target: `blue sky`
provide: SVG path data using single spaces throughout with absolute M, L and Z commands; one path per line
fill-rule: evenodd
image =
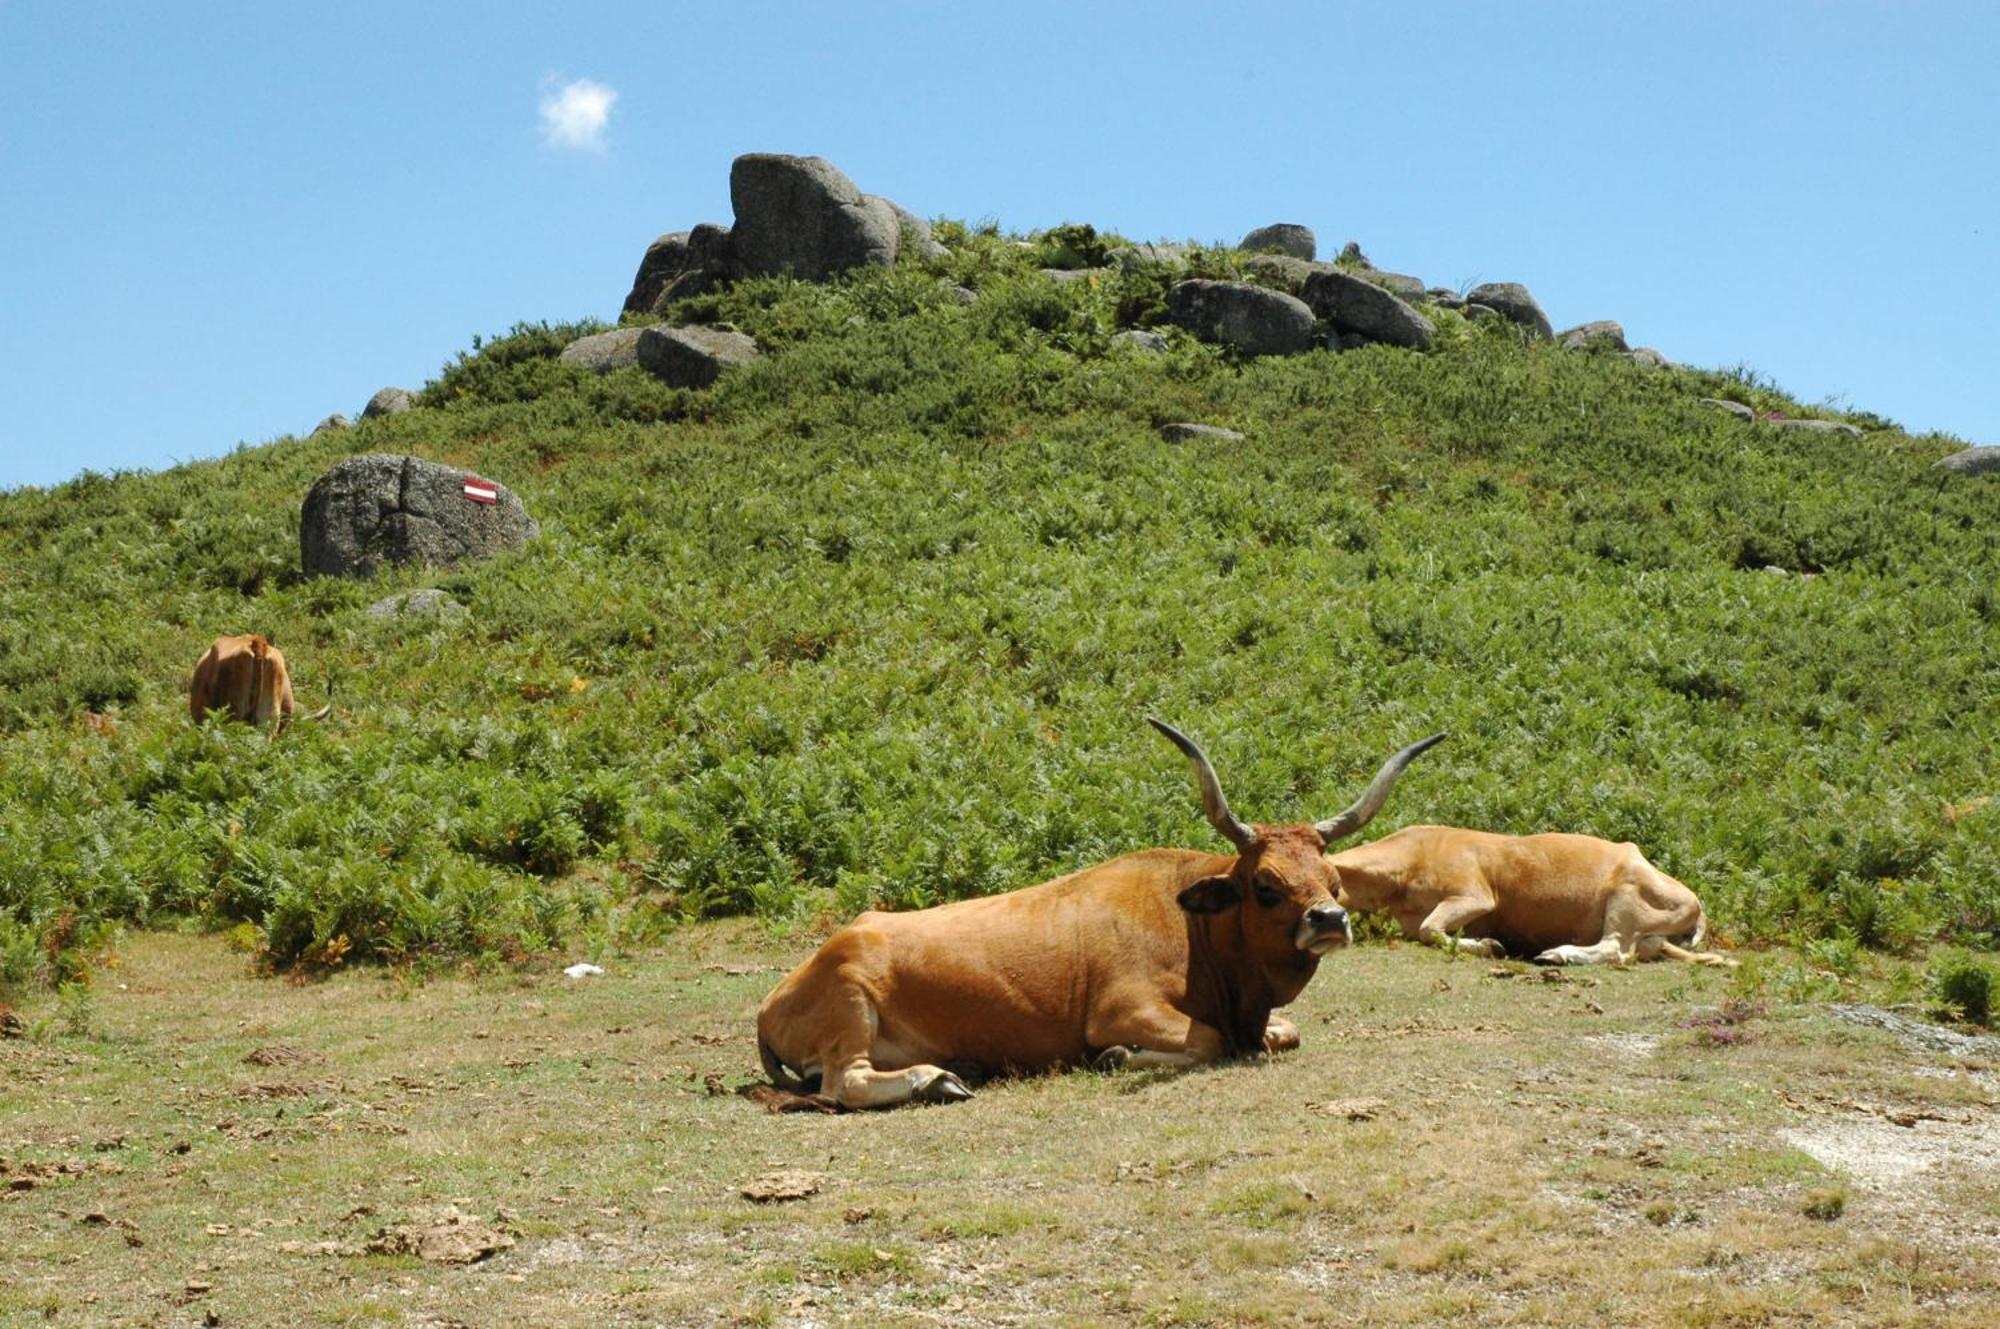
M 1524 281 L 1560 326 L 1613 317 L 1633 340 L 1696 366 L 1749 366 L 1795 393 L 1983 443 L 2000 442 L 1995 290 L 2000 288 L 2000 6 L 1974 3 L 1338 4 L 623 4 L 172 4 L 0 0 L 0 487 L 54 483 L 85 470 L 154 469 L 307 430 L 331 411 L 355 415 L 377 387 L 420 387 L 460 350 L 519 321 L 614 318 L 644 247 L 657 233 L 729 218 L 728 163 L 742 151 L 816 153 L 917 212 L 1031 229 L 1074 219 L 1144 238 L 1227 240 L 1270 220 L 1308 223 L 1328 255 L 1351 238 L 1380 265 L 1442 284 Z

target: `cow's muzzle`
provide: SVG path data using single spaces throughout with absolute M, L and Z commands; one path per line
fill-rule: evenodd
M 1309 909 L 1301 919 L 1296 940 L 1298 948 L 1316 955 L 1322 954 L 1336 947 L 1350 944 L 1353 938 L 1348 912 L 1337 903 L 1328 902 Z

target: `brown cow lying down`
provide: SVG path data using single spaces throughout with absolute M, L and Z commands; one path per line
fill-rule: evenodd
M 1342 903 L 1357 911 L 1389 911 L 1408 936 L 1485 955 L 1532 954 L 1536 962 L 1552 964 L 1620 963 L 1666 957 L 1707 965 L 1730 966 L 1731 961 L 1674 944 L 1680 938 L 1699 948 L 1706 928 L 1703 908 L 1691 889 L 1651 865 L 1634 845 L 1573 834 L 1544 834 L 1518 837 L 1450 827 L 1412 825 L 1376 841 L 1328 856 L 1340 877 Z
M 1181 1067 L 1296 1043 L 1297 1030 L 1270 1013 L 1295 999 L 1315 971 L 1320 956 L 1350 939 L 1347 915 L 1334 899 L 1340 879 L 1322 852 L 1326 845 L 1361 828 L 1381 808 L 1403 767 L 1443 735 L 1411 745 L 1390 758 L 1357 802 L 1337 817 L 1314 824 L 1247 826 L 1231 813 L 1210 763 L 1194 743 L 1167 725 L 1151 722 L 1192 761 L 1209 822 L 1236 847 L 1234 856 L 1179 849 L 1145 850 L 1035 886 L 907 913 L 866 912 L 830 938 L 766 997 L 758 1016 L 758 1037 L 764 1068 L 781 1090 L 804 1091 L 816 1080 L 833 1103 L 855 1108 L 966 1099 L 972 1091 L 947 1065 L 985 1075 L 1082 1064 Z
M 258 725 L 271 724 L 274 738 L 290 723 L 296 706 L 283 653 L 261 635 L 219 637 L 196 664 L 189 686 L 190 714 L 197 725 L 210 710 L 224 710 L 234 719 Z M 330 705 L 304 718 L 321 719 L 332 709 Z

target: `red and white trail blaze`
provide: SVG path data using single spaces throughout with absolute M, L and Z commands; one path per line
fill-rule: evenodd
M 467 476 L 463 483 L 463 493 L 468 500 L 489 505 L 497 503 L 497 484 L 474 476 Z

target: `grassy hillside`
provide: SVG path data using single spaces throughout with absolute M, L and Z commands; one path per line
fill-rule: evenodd
M 2000 697 L 2000 483 L 1943 480 L 1932 463 L 1951 446 L 1861 418 L 1866 436 L 1805 436 L 1743 424 L 1696 402 L 1705 394 L 1811 415 L 1755 375 L 1647 370 L 1442 314 L 1436 351 L 1367 350 L 1244 363 L 1173 331 L 1163 356 L 1111 345 L 1116 330 L 1163 316 L 1161 275 L 1059 284 L 1036 272 L 1075 232 L 1029 246 L 945 226 L 949 256 L 827 286 L 758 280 L 680 310 L 755 334 L 767 357 L 702 394 L 664 388 L 635 369 L 598 378 L 552 358 L 582 328 L 523 328 L 457 358 L 406 413 L 205 463 L 0 496 L 0 984 L 67 980 L 123 922 L 228 925 L 275 965 L 518 955 L 643 937 L 691 917 L 752 911 L 782 923 L 1010 888 L 1146 843 L 1212 844 L 1183 763 L 1140 719 L 1163 715 L 1201 739 L 1247 818 L 1328 816 L 1393 747 L 1440 728 L 1453 736 L 1411 772 L 1371 834 L 1414 820 L 1627 837 L 1700 892 L 1730 939 L 1816 939 L 1821 946 L 2000 945 L 2000 809 L 1986 806 Z M 520 492 L 545 532 L 528 550 L 476 568 L 344 582 L 298 575 L 297 514 L 306 487 L 336 459 L 362 451 L 406 452 L 473 467 Z M 289 654 L 302 706 L 338 709 L 274 743 L 243 726 L 191 727 L 184 679 L 213 636 L 266 632 Z M 382 623 L 362 610 L 395 588 L 439 584 L 471 611 L 454 623 Z M 1246 442 L 1166 444 L 1155 427 L 1177 419 L 1230 425 Z

